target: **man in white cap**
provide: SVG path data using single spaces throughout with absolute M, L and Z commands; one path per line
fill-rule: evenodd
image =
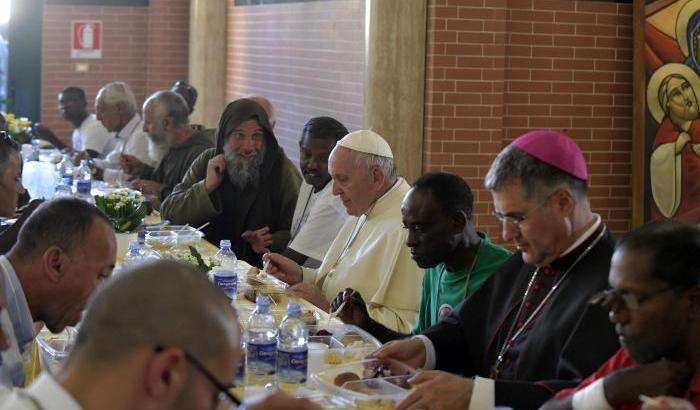
M 306 300 L 327 311 L 330 307 L 330 301 L 345 288 L 355 289 L 366 302 L 369 314 L 372 319 L 393 330 L 408 333 L 415 322 L 419 305 L 422 272 L 412 260 L 408 248 L 404 246 L 408 232 L 402 227 L 401 203 L 410 186 L 404 179 L 398 176 L 390 147 L 382 137 L 370 130 L 360 130 L 349 134 L 340 140 L 331 153 L 329 160 L 329 171 L 333 179 L 333 194 L 340 197 L 350 217 L 341 228 L 318 269 L 303 268 L 290 259 L 274 253 L 267 254 L 264 259 L 269 262 L 268 269 L 270 273 L 292 285 L 289 292 Z
M 588 173 L 582 151 L 567 135 L 553 131 L 533 131 L 520 136 L 497 156 L 485 179 L 485 186 L 492 193 L 495 216 L 501 221 L 503 239 L 514 243 L 518 250 L 474 295 L 459 306 L 444 320 L 415 337 L 386 345 L 372 355 L 381 358 L 395 358 L 418 368 L 439 370 L 420 372 L 411 382 L 414 386 L 411 393 L 396 409 L 420 408 L 429 409 L 445 408 L 478 409 L 505 406 L 520 409 L 537 408 L 558 390 L 577 384 L 581 379 L 594 371 L 618 349 L 618 338 L 603 309 L 587 304 L 592 296 L 608 287 L 607 279 L 613 248 L 613 239 L 599 216 L 591 212 L 587 194 Z

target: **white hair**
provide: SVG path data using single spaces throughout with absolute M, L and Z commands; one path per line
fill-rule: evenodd
M 136 100 L 133 93 L 127 84 L 123 82 L 116 81 L 107 84 L 100 89 L 97 96 L 102 96 L 106 105 L 111 106 L 121 103 L 125 106 L 128 112 L 132 114 L 136 113 Z
M 398 172 L 393 158 L 387 157 L 351 150 L 354 156 L 355 164 L 360 167 L 364 167 L 369 173 L 375 167 L 379 167 L 382 171 L 386 180 L 393 184 L 398 177 Z

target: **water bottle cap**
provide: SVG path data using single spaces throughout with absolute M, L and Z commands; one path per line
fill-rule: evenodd
M 231 248 L 231 241 L 229 240 L 221 240 L 220 243 L 220 248 Z
M 301 313 L 301 308 L 300 304 L 296 303 L 289 303 L 287 307 L 287 314 L 290 315 L 300 315 Z

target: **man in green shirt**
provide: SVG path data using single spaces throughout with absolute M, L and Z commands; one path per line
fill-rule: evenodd
M 410 249 L 412 257 L 419 267 L 427 269 L 423 278 L 419 314 L 411 334 L 418 334 L 444 318 L 459 304 L 478 290 L 481 286 L 511 255 L 510 251 L 492 243 L 485 233 L 477 232 L 471 221 L 473 198 L 470 188 L 462 178 L 448 173 L 432 172 L 419 177 L 404 199 L 401 210 L 405 227 L 409 232 L 406 244 Z M 333 311 L 345 303 L 339 315 L 344 322 L 354 324 L 366 330 L 383 342 L 409 336 L 391 330 L 372 320 L 369 316 L 361 296 L 351 289 L 345 289 L 336 296 L 330 305 Z

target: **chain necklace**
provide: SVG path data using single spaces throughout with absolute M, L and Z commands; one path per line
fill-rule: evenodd
M 563 282 L 571 271 L 592 249 L 603 237 L 607 231 L 604 225 L 600 233 L 566 270 L 559 281 L 552 287 L 535 309 L 525 321 L 522 326 L 516 330 L 515 328 L 521 315 L 526 301 L 530 293 L 532 286 L 540 271 L 540 266 L 536 269 L 531 278 L 525 291 L 518 310 L 513 322 L 507 334 L 505 342 L 501 348 L 495 362 L 491 368 L 490 379 L 496 379 L 505 356 L 516 340 L 523 332 L 542 309 L 547 302 Z
M 482 246 L 484 239 L 482 239 L 478 246 L 466 278 L 464 294 L 462 300 L 467 298 L 470 281 L 473 272 L 475 267 L 476 262 Z M 436 297 L 435 301 L 439 308 L 440 304 L 440 300 L 441 286 L 444 275 L 447 269 L 443 263 L 443 268 L 440 274 L 439 281 L 438 281 Z

